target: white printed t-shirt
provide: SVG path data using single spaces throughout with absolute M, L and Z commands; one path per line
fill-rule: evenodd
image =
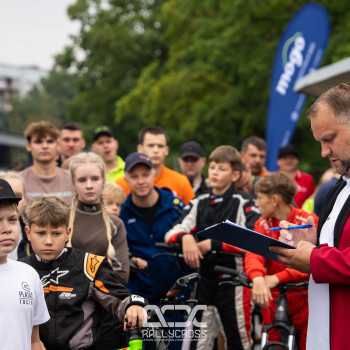
M 43 288 L 37 272 L 30 266 L 24 263 L 8 259 L 6 264 L 0 264 L 0 345 L 1 349 L 12 350 L 31 350 L 31 338 L 33 326 L 44 323 L 49 320 L 49 316 L 44 296 Z

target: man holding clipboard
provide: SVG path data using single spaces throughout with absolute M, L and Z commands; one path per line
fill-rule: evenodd
M 301 271 L 311 273 L 309 289 L 309 319 L 307 339 L 307 350 L 350 349 L 347 326 L 350 307 L 350 198 L 350 86 L 346 84 L 340 84 L 321 95 L 307 112 L 314 138 L 321 143 L 322 150 L 321 155 L 329 158 L 331 164 L 342 177 L 330 191 L 321 212 L 317 232 L 315 228 L 288 230 L 287 228 L 292 225 L 286 221 L 280 221 L 280 227 L 285 228 L 280 231 L 280 241 L 296 246 L 296 249 L 286 249 L 279 247 L 274 247 L 270 249 L 278 254 L 278 259 L 287 266 Z M 307 223 L 312 224 L 312 219 L 308 218 Z

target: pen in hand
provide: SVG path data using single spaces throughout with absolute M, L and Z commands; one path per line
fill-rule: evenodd
M 298 225 L 294 226 L 291 226 L 285 229 L 292 230 L 290 229 L 295 229 L 310 228 L 314 226 L 311 225 Z M 284 229 L 280 227 L 276 227 L 268 229 L 271 231 L 276 231 Z

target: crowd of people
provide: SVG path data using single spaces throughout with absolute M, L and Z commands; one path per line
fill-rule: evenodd
M 181 173 L 164 166 L 169 150 L 167 132 L 160 126 L 147 126 L 139 132 L 135 152 L 123 159 L 117 154 L 119 143 L 110 126 L 103 125 L 95 128 L 91 148 L 87 152 L 82 127 L 78 122 L 64 122 L 59 129 L 47 121 L 33 122 L 25 129 L 26 147 L 34 163 L 20 172 L 10 171 L 0 173 L 0 282 L 8 287 L 0 289 L 2 312 L 0 319 L 0 338 L 5 349 L 115 349 L 123 345 L 123 337 L 116 330 L 120 324 L 134 326 L 142 324 L 143 308 L 147 303 L 157 305 L 176 280 L 185 272 L 199 271 L 201 279 L 196 286 L 193 297 L 209 309 L 196 314 L 197 319 L 211 325 L 215 318 L 217 326 L 208 327 L 205 337 L 191 339 L 190 349 L 251 349 L 253 336 L 259 337 L 259 333 L 252 334 L 252 312 L 261 312 L 263 322 L 271 322 L 274 316 L 279 283 L 309 280 L 311 271 L 309 303 L 307 293 L 295 292 L 287 299 L 298 333 L 299 349 L 346 349 L 341 323 L 345 318 L 349 270 L 347 261 L 348 233 L 350 157 L 347 153 L 350 136 L 350 86 L 343 84 L 323 94 L 308 111 L 314 137 L 322 145 L 322 156 L 328 157 L 334 170 L 327 172 L 317 188 L 312 176 L 298 169 L 299 156 L 293 144 L 280 147 L 278 154 L 279 171 L 271 173 L 264 166 L 267 151 L 265 140 L 252 135 L 243 141 L 240 151 L 229 145 L 222 145 L 212 150 L 207 159 L 200 144 L 192 140 L 184 142 L 179 149 L 178 162 Z M 280 263 L 236 247 L 210 239 L 204 239 L 196 233 L 225 220 L 296 246 L 295 251 L 275 247 Z M 223 276 L 213 272 L 215 264 L 245 272 L 252 283 L 252 288 L 221 283 Z M 179 243 L 184 259 L 180 264 L 176 258 L 165 254 L 163 249 L 156 246 L 156 242 Z M 309 224 L 313 228 L 289 231 L 289 225 Z M 4 327 L 5 323 L 14 331 L 10 338 Z M 271 333 L 271 339 L 278 340 L 278 333 Z M 281 232 L 269 228 L 282 227 Z M 40 279 L 28 265 L 38 272 Z M 14 263 L 18 259 L 26 264 Z

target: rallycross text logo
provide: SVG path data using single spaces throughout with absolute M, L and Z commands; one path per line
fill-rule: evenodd
M 155 305 L 148 305 L 144 308 L 146 312 L 150 311 L 156 313 L 156 318 L 160 321 L 147 321 L 142 325 L 145 327 L 158 327 L 156 328 L 165 327 L 188 327 L 192 322 L 195 327 L 206 327 L 208 323 L 204 322 L 198 322 L 196 318 L 197 311 L 205 311 L 208 307 L 205 305 L 197 305 L 193 308 L 187 305 L 165 305 L 160 308 Z M 178 311 L 183 312 L 188 314 L 187 320 L 184 322 L 168 322 L 164 319 L 164 314 L 169 311 Z
M 154 317 L 157 321 L 152 321 L 143 322 L 142 337 L 143 341 L 153 341 L 157 339 L 164 341 L 179 341 L 185 339 L 192 341 L 202 339 L 206 340 L 207 334 L 207 322 L 199 322 L 196 318 L 197 312 L 207 310 L 207 305 L 198 305 L 193 308 L 187 305 L 165 305 L 160 308 L 155 305 L 147 305 L 144 309 L 149 314 L 155 315 Z M 170 311 L 182 312 L 188 314 L 187 320 L 184 322 L 174 322 L 166 321 L 164 315 Z M 193 329 L 191 328 L 193 323 Z

